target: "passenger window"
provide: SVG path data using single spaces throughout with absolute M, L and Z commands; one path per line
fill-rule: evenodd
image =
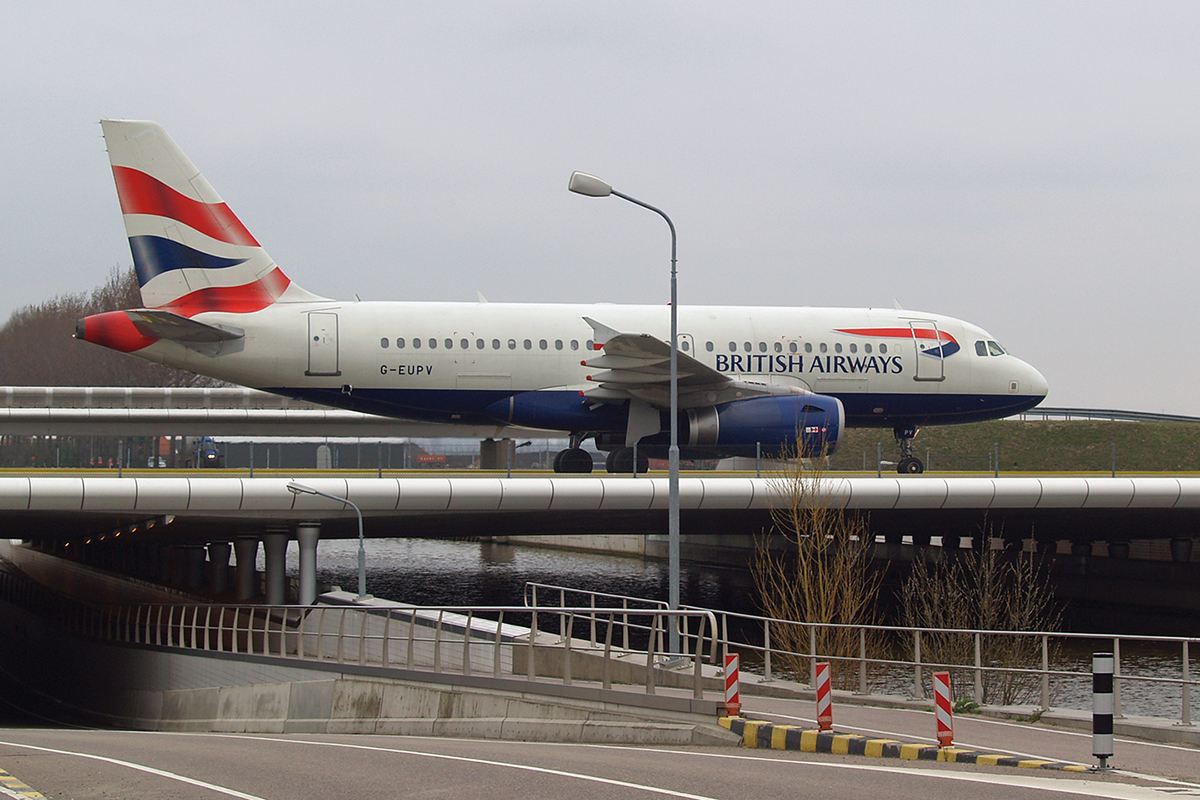
M 415 349 L 420 349 L 421 345 L 421 340 L 418 338 L 414 338 L 413 343 L 414 350 Z
M 406 345 L 405 338 L 396 338 L 396 347 L 399 349 L 404 349 Z
M 819 347 L 819 351 L 822 353 L 826 353 L 828 352 L 828 348 L 826 343 L 820 343 Z
M 870 343 L 866 343 L 865 345 L 864 343 L 864 352 L 868 354 L 872 353 L 872 346 Z
M 559 351 L 563 350 L 564 345 L 563 340 L 559 339 L 555 339 L 555 349 Z
M 988 350 L 986 342 L 982 340 L 975 341 L 975 349 L 977 356 L 986 357 L 988 354 Z
M 388 349 L 390 343 L 387 338 L 381 338 L 380 343 L 380 347 L 383 349 Z
M 789 342 L 789 353 L 798 353 L 798 344 L 795 342 Z
M 707 340 L 706 345 L 706 351 L 709 352 L 713 352 L 714 348 L 714 346 L 713 342 Z
M 517 343 L 515 339 L 508 339 L 508 349 L 515 350 L 517 346 Z
M 813 343 L 807 342 L 805 344 L 805 353 L 812 353 L 813 349 L 812 344 Z
M 433 338 L 428 339 L 429 349 L 436 349 L 437 345 L 437 340 Z
M 570 345 L 570 349 L 574 351 L 578 351 L 578 341 L 576 340 L 571 340 Z
M 685 352 L 689 350 L 689 343 L 685 338 L 680 344 L 681 349 Z
M 737 352 L 737 347 L 735 342 L 731 341 L 729 343 L 729 348 L 730 352 Z
M 453 349 L 453 339 L 447 338 L 444 342 L 445 349 L 449 350 Z
M 485 349 L 485 341 L 482 339 L 476 339 L 476 349 L 481 350 Z
M 744 351 L 748 353 L 752 351 L 752 347 L 751 343 L 747 341 L 743 343 L 743 345 Z
M 501 346 L 500 339 L 492 339 L 492 350 L 499 350 Z
M 857 352 L 857 346 L 854 342 L 849 345 L 849 350 L 852 354 Z
M 548 350 L 548 341 L 542 338 L 539 342 L 539 350 Z
M 762 352 L 767 352 L 767 346 L 766 342 L 759 342 L 759 351 Z
M 524 350 L 532 350 L 532 341 L 526 338 L 523 342 Z
M 888 352 L 888 348 L 886 344 L 882 343 L 879 345 L 879 349 L 881 354 L 885 354 Z
M 469 340 L 464 338 L 465 339 L 461 339 L 460 345 L 460 349 L 465 351 L 470 349 L 470 344 Z
M 594 344 L 594 340 L 587 340 L 585 343 L 585 348 L 589 353 L 595 350 Z
M 840 343 L 836 343 L 835 346 L 835 353 L 841 353 L 842 351 L 842 346 Z
M 774 349 L 776 353 L 783 353 L 783 346 L 781 342 L 774 342 Z

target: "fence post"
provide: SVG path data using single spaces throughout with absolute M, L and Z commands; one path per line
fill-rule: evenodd
M 1182 711 L 1181 724 L 1187 726 L 1191 726 L 1191 697 L 1190 672 L 1189 641 L 1185 638 L 1182 644 L 1182 656 L 1183 660 L 1182 667 L 1182 697 L 1183 707 Z
M 859 655 L 860 659 L 859 666 L 859 694 L 863 695 L 867 694 L 867 678 L 866 641 L 866 628 L 859 628 L 859 645 Z
M 914 699 L 920 699 L 924 698 L 921 674 L 921 639 L 919 630 L 914 630 L 914 674 L 913 695 Z
M 1115 718 L 1119 718 L 1123 717 L 1122 706 L 1120 676 L 1121 672 L 1120 638 L 1114 638 L 1112 655 L 1113 661 L 1113 714 Z
M 772 682 L 771 661 L 770 628 L 768 619 L 764 619 L 764 682 Z
M 1048 645 L 1048 634 L 1042 634 L 1042 665 L 1041 688 L 1041 709 L 1046 711 L 1049 707 L 1049 668 Z
M 974 660 L 975 664 L 974 679 L 974 700 L 976 704 L 983 705 L 982 657 L 981 638 L 981 633 L 977 631 L 974 635 Z M 935 679 L 938 672 L 934 674 Z

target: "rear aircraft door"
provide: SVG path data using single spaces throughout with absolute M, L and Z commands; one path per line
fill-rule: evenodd
M 918 381 L 941 381 L 945 379 L 943 351 L 936 322 L 930 321 L 910 321 L 915 353 L 916 367 L 914 379 Z
M 339 376 L 338 333 L 338 314 L 329 312 L 310 312 L 308 324 L 309 348 L 308 368 L 304 374 L 310 376 Z

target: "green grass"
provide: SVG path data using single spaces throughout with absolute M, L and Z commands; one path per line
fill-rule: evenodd
M 1117 472 L 1200 472 L 1200 423 L 1173 423 L 1089 421 L 1003 421 L 923 428 L 914 442 L 916 455 L 926 462 L 930 471 L 991 471 L 995 449 L 998 444 L 1000 472 L 1027 471 L 1111 472 L 1115 447 Z M 883 460 L 898 461 L 898 448 L 889 429 L 851 429 L 845 433 L 829 466 L 835 470 L 860 470 L 864 468 L 874 472 L 878 445 L 882 445 Z

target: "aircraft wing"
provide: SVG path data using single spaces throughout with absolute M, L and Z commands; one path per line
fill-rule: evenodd
M 595 370 L 586 377 L 597 386 L 584 391 L 585 396 L 600 402 L 617 403 L 630 399 L 638 399 L 658 408 L 668 408 L 670 404 L 670 344 L 649 334 L 620 332 L 590 318 L 583 317 L 594 330 L 595 348 L 602 352 L 583 361 L 583 365 Z M 702 407 L 759 396 L 802 393 L 797 387 L 736 380 L 715 370 L 683 352 L 677 352 L 678 385 L 678 404 L 680 408 Z

